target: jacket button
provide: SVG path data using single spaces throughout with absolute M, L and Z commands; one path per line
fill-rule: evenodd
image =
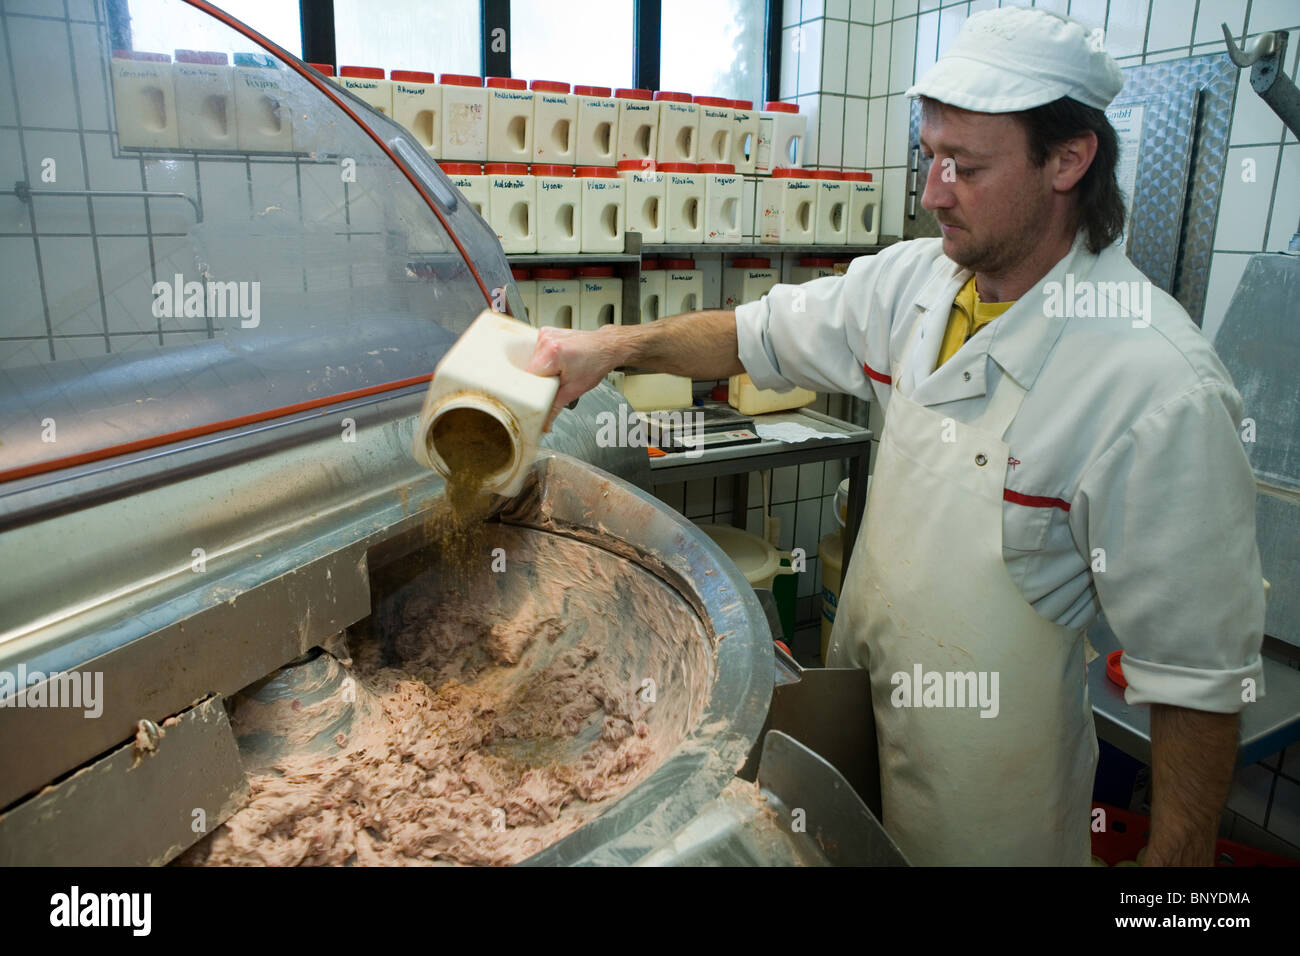
M 983 466 L 987 464 L 988 459 L 984 454 L 980 453 L 975 456 L 975 463 L 979 466 Z
M 971 380 L 971 373 L 968 371 L 963 372 L 963 380 L 967 382 Z

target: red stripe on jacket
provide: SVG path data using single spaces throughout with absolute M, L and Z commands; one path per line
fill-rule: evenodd
M 874 380 L 882 383 L 886 385 L 892 385 L 892 378 L 889 376 L 876 371 L 864 363 L 863 368 L 868 377 Z
M 1004 501 L 1030 507 L 1051 507 L 1058 508 L 1066 512 L 1070 512 L 1070 504 L 1066 501 L 1059 498 L 1026 495 L 1004 488 Z

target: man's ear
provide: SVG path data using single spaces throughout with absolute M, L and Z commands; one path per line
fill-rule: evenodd
M 1096 134 L 1091 129 L 1058 144 L 1053 151 L 1051 160 L 1055 165 L 1052 187 L 1059 192 L 1068 192 L 1079 182 L 1090 167 L 1096 155 L 1098 144 Z

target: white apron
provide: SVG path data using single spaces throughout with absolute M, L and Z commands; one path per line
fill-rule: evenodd
M 1026 602 L 1008 573 L 1002 555 L 1003 494 L 1009 447 L 1002 440 L 1026 393 L 1013 379 L 1002 374 L 980 422 L 957 423 L 900 393 L 900 367 L 893 368 L 893 392 L 873 474 L 866 521 L 856 544 L 831 638 L 827 666 L 860 666 L 869 669 L 880 760 L 883 825 L 914 865 L 1086 865 L 1090 859 L 1090 805 L 1098 749 L 1087 692 L 1082 632 L 1046 621 Z M 982 718 L 980 705 L 927 707 L 925 694 L 904 707 L 896 673 L 913 689 L 920 673 L 937 672 L 943 677 L 943 696 L 932 692 L 928 702 L 957 703 L 957 681 L 948 693 L 948 673 L 984 673 L 989 692 L 992 672 L 998 675 L 996 716 Z M 916 328 L 904 354 L 915 346 Z

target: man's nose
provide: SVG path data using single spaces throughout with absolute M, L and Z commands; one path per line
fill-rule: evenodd
M 928 211 L 952 207 L 955 203 L 950 183 L 943 179 L 944 163 L 937 158 L 930 161 L 921 202 L 922 207 Z

